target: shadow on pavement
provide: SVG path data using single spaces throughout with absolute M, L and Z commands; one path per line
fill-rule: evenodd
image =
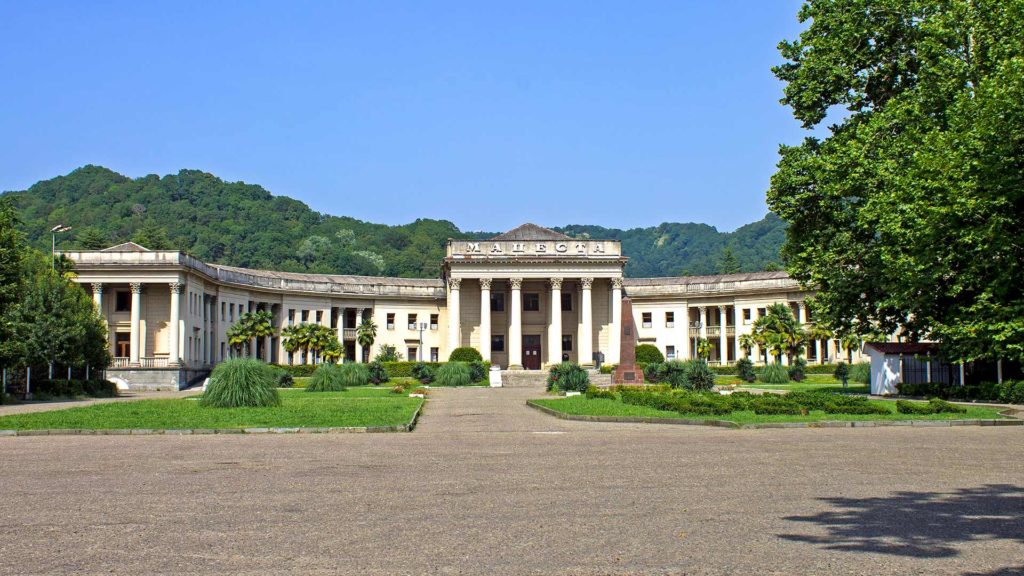
M 834 508 L 814 515 L 784 517 L 789 521 L 813 524 L 827 530 L 827 535 L 780 534 L 783 539 L 820 545 L 829 550 L 876 553 L 923 558 L 945 558 L 961 554 L 956 546 L 975 540 L 1003 539 L 1024 543 L 1024 487 L 1005 484 L 960 489 L 951 493 L 925 492 L 899 492 L 883 498 L 822 498 Z M 1018 569 L 1010 568 L 992 573 L 992 576 L 1022 574 Z

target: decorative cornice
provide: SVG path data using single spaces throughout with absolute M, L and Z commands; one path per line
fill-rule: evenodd
M 492 278 L 480 278 L 479 280 L 480 286 L 482 290 L 490 290 L 492 283 Z
M 142 294 L 142 283 L 138 282 L 133 282 L 129 284 L 131 293 L 136 294 Z

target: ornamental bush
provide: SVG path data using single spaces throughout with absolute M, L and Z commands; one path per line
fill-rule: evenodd
M 480 361 L 475 361 L 468 364 L 470 372 L 471 383 L 479 383 L 487 380 L 490 367 L 489 363 L 487 363 Z
M 376 360 L 367 365 L 369 382 L 375 385 L 390 382 L 390 377 L 387 370 L 382 362 Z
M 412 377 L 419 381 L 422 384 L 429 384 L 433 382 L 435 378 L 436 370 L 437 369 L 435 365 L 420 362 L 413 365 L 410 372 Z
M 791 380 L 799 383 L 805 379 L 806 361 L 802 358 L 797 357 L 788 370 L 788 375 Z
M 837 380 L 841 381 L 845 386 L 849 377 L 849 367 L 846 363 L 840 362 L 835 366 L 833 373 L 833 377 Z
M 321 364 L 313 374 L 309 381 L 306 390 L 308 392 L 344 391 L 346 388 L 342 382 L 341 373 L 341 365 L 331 364 Z M 354 366 L 357 364 L 349 364 Z
M 616 398 L 615 394 L 609 390 L 596 387 L 592 385 L 588 385 L 585 392 L 586 397 L 590 399 L 596 398 L 601 399 L 608 399 L 615 400 Z
M 366 364 L 353 363 L 337 365 L 338 369 L 338 373 L 343 387 L 364 386 L 369 383 L 370 374 Z
M 481 362 L 483 359 L 479 351 L 471 347 L 459 347 L 452 351 L 449 358 L 449 362 Z
M 779 363 L 772 363 L 763 367 L 760 372 L 759 378 L 761 382 L 769 384 L 785 384 L 789 382 L 789 373 L 785 366 Z
M 666 364 L 662 362 L 647 363 L 642 369 L 644 376 L 644 381 L 652 384 L 661 382 L 666 370 Z
M 870 363 L 864 362 L 857 363 L 850 366 L 849 375 L 849 379 L 854 382 L 861 384 L 870 384 Z
M 235 407 L 263 407 L 280 405 L 280 399 L 277 389 L 277 381 L 275 372 L 270 366 L 258 360 L 252 359 L 231 359 L 217 365 L 211 374 L 209 383 L 200 400 L 200 404 L 205 406 L 230 408 Z
M 438 386 L 450 386 L 454 387 L 461 386 L 466 386 L 472 383 L 470 368 L 466 362 L 451 361 L 441 366 L 438 370 L 434 379 L 434 384 Z
M 547 390 L 551 391 L 556 389 L 564 392 L 571 391 L 585 392 L 590 383 L 589 376 L 586 371 L 577 364 L 572 362 L 564 362 L 554 366 L 550 369 L 547 384 Z
M 999 399 L 1001 402 L 1015 404 L 1024 404 L 1024 381 L 1005 381 L 1000 387 L 1001 389 Z
M 751 401 L 751 408 L 757 415 L 793 415 L 806 414 L 808 410 L 800 405 L 775 394 L 764 394 L 759 397 Z
M 755 382 L 757 378 L 753 363 L 749 358 L 741 358 L 736 364 L 737 376 L 743 381 L 749 383 Z
M 684 387 L 691 390 L 698 391 L 704 391 L 711 390 L 715 384 L 715 374 L 704 360 L 700 359 L 693 359 L 685 362 L 685 378 Z
M 937 398 L 933 398 L 926 403 L 898 400 L 896 405 L 897 407 L 897 412 L 907 414 L 918 414 L 923 415 L 945 413 L 966 413 L 967 409 L 963 407 L 952 404 L 944 400 Z
M 635 347 L 635 359 L 636 363 L 650 364 L 651 363 L 661 363 L 665 362 L 665 358 L 659 349 L 655 345 L 649 344 L 641 344 Z

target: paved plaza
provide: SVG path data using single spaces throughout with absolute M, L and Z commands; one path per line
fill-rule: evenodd
M 436 389 L 415 432 L 387 434 L 172 436 L 76 436 L 1 438 L 0 571 L 6 574 L 92 573 L 391 574 L 1019 574 L 1024 568 L 1024 428 L 1004 427 L 735 430 L 682 426 L 583 423 L 559 420 L 525 407 L 525 399 L 540 395 L 536 389 Z

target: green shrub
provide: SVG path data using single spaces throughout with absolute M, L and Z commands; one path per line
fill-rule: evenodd
M 353 363 L 338 365 L 338 372 L 342 386 L 346 387 L 364 386 L 369 384 L 370 373 L 367 364 Z
M 834 414 L 870 415 L 873 414 L 891 414 L 891 411 L 885 406 L 866 402 L 862 404 L 826 404 L 823 409 L 825 413 Z
M 642 370 L 644 375 L 644 381 L 650 383 L 660 383 L 667 369 L 666 363 L 661 362 L 647 363 Z
M 949 398 L 952 391 L 950 386 L 942 383 L 936 383 L 932 382 L 926 383 L 918 383 L 914 384 L 902 382 L 896 385 L 899 394 L 907 396 Z
M 761 382 L 769 384 L 785 384 L 790 381 L 788 371 L 785 366 L 779 363 L 772 363 L 763 367 L 760 371 L 759 378 Z
M 291 374 L 286 371 L 278 370 L 277 373 L 277 386 L 281 388 L 292 388 L 294 385 L 294 378 Z
M 347 388 L 343 383 L 341 373 L 342 366 L 347 365 L 327 364 L 321 364 L 311 377 L 306 388 L 306 392 L 326 392 L 343 391 Z M 363 366 L 354 363 L 346 366 Z
M 369 382 L 375 385 L 390 382 L 390 375 L 382 362 L 376 360 L 367 365 Z
M 470 368 L 466 362 L 450 361 L 440 367 L 437 371 L 434 380 L 434 384 L 438 386 L 450 386 L 455 387 L 462 386 L 466 386 L 472 383 Z
M 717 375 L 738 375 L 738 362 L 737 365 L 724 365 L 709 366 L 713 373 Z
M 387 344 L 381 345 L 377 354 L 374 358 L 374 362 L 378 363 L 387 362 L 396 362 L 401 361 L 402 356 L 397 350 L 396 346 Z
M 794 402 L 785 399 L 775 394 L 764 394 L 750 401 L 750 407 L 757 415 L 791 415 L 806 414 L 807 409 Z
M 279 406 L 280 402 L 274 370 L 263 362 L 253 359 L 231 359 L 217 365 L 211 374 L 209 383 L 200 400 L 202 406 L 225 407 L 252 407 Z
M 599 374 L 612 374 L 618 366 L 617 364 L 602 364 L 599 370 Z
M 936 414 L 943 413 L 966 413 L 968 408 L 952 404 L 942 399 L 934 398 L 929 400 L 929 405 L 931 406 L 932 412 Z
M 404 361 L 400 362 L 386 362 L 382 363 L 390 378 L 406 377 L 411 378 L 415 377 L 413 371 L 415 367 L 422 364 L 430 366 L 435 369 L 441 365 L 440 363 L 432 363 L 409 361 Z
M 653 363 L 661 363 L 665 362 L 665 358 L 659 349 L 655 345 L 649 344 L 641 344 L 635 347 L 635 359 L 636 363 L 642 363 L 646 364 Z
M 833 375 L 835 371 L 836 365 L 834 364 L 810 364 L 806 366 L 805 371 L 806 374 L 822 374 Z
M 586 397 L 591 399 L 595 398 L 604 399 L 616 399 L 616 395 L 612 391 L 596 387 L 592 385 L 588 385 L 585 392 Z
M 705 391 L 710 390 L 714 387 L 715 381 L 715 374 L 704 360 L 700 359 L 693 359 L 685 362 L 685 374 L 686 380 L 683 387 L 691 390 L 700 391 Z
M 864 362 L 857 363 L 850 366 L 849 375 L 849 379 L 854 382 L 861 384 L 870 384 L 870 363 Z
M 550 368 L 547 383 L 547 390 L 551 391 L 556 389 L 564 392 L 571 391 L 585 392 L 590 383 L 589 376 L 586 371 L 577 364 L 572 362 L 563 362 Z
M 952 404 L 944 400 L 937 398 L 933 398 L 926 403 L 916 402 L 901 400 L 897 400 L 897 412 L 907 414 L 919 414 L 923 415 L 945 413 L 966 413 L 967 409 L 963 407 Z
M 113 397 L 118 395 L 118 390 L 116 384 L 108 380 L 95 379 L 83 381 L 83 387 L 86 395 L 93 397 L 101 397 L 99 398 Z
M 414 364 L 411 368 L 410 375 L 422 384 L 429 384 L 434 381 L 437 368 L 440 365 L 436 365 L 420 362 Z
M 1005 381 L 1000 387 L 999 401 L 1012 404 L 1024 404 L 1024 381 Z
M 756 381 L 757 377 L 753 363 L 749 358 L 741 358 L 736 364 L 737 375 L 744 382 L 752 383 Z
M 468 364 L 470 371 L 471 383 L 479 383 L 488 380 L 488 375 L 490 367 L 489 364 L 481 361 L 475 361 Z
M 471 347 L 459 347 L 452 351 L 449 358 L 449 362 L 481 362 L 483 359 L 479 351 Z
M 797 357 L 793 363 L 789 366 L 788 373 L 789 377 L 792 381 L 799 382 L 803 381 L 805 378 L 805 374 L 807 363 L 803 358 Z
M 661 364 L 657 364 L 657 379 L 652 381 L 664 383 L 675 389 L 688 388 L 689 376 L 689 367 L 688 363 L 680 360 L 672 360 Z M 646 378 L 648 370 L 645 370 L 645 378 Z
M 283 364 L 273 364 L 272 367 L 285 371 L 294 377 L 310 377 L 315 371 L 318 365 L 308 364 L 289 365 Z
M 840 362 L 835 366 L 833 373 L 833 377 L 837 380 L 841 382 L 846 386 L 849 375 L 849 367 L 846 363 Z

